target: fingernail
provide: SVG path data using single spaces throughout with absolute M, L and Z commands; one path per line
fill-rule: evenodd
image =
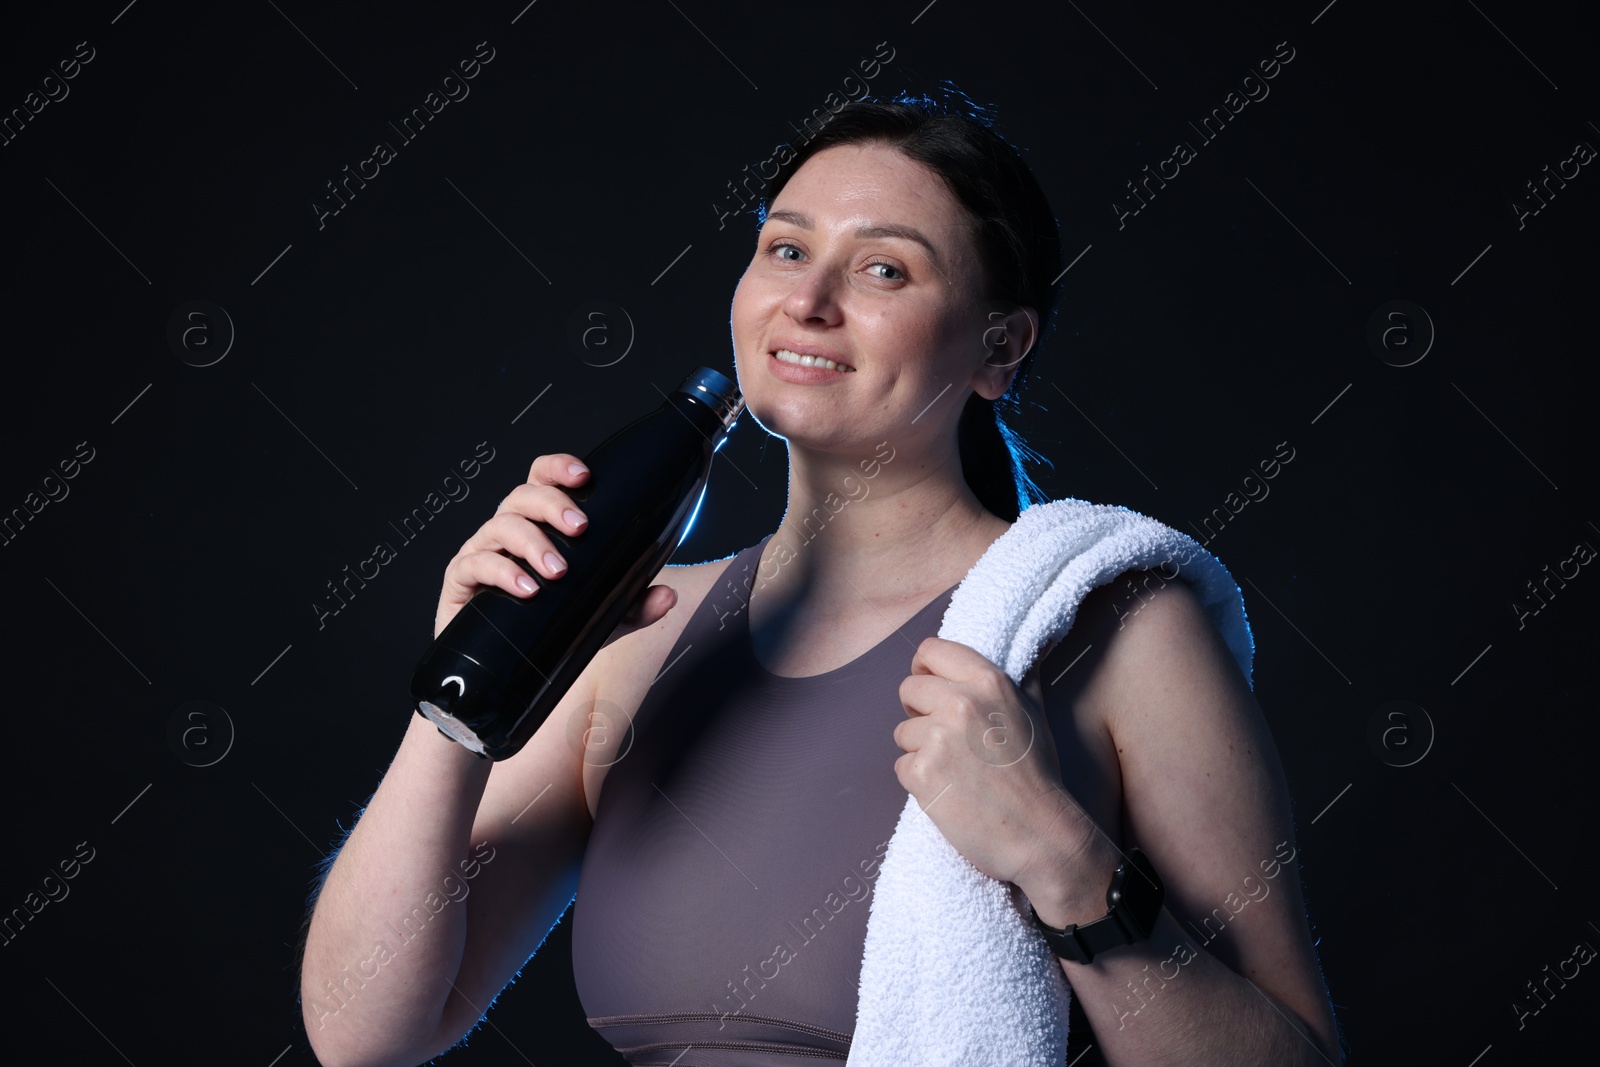
M 583 464 L 574 462 L 569 464 L 568 471 L 570 475 L 575 476 L 584 473 L 587 469 Z
M 563 516 L 571 527 L 578 528 L 584 525 L 587 521 L 586 517 L 572 509 L 566 509 Z
M 535 583 L 526 575 L 519 575 L 516 579 L 515 584 L 525 592 L 532 593 L 536 591 L 537 587 Z
M 552 552 L 547 552 L 544 556 L 544 561 L 549 569 L 554 573 L 559 574 L 565 571 L 566 565 L 556 553 Z

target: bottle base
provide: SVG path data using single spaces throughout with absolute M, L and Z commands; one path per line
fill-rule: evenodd
M 424 700 L 419 702 L 418 709 L 421 714 L 435 725 L 445 735 L 481 757 L 487 756 L 484 744 L 472 729 L 448 712 L 428 701 Z

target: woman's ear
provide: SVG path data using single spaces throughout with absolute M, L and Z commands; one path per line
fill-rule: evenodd
M 1007 391 L 1021 363 L 1036 341 L 1038 330 L 1038 318 L 1036 310 L 1027 306 L 1015 306 L 1008 312 L 995 310 L 988 313 L 988 323 L 983 332 L 983 363 L 975 373 L 972 385 L 975 392 L 989 400 L 996 400 Z

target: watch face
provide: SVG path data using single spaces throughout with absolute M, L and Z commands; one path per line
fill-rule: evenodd
M 1134 927 L 1141 938 L 1148 938 L 1152 932 L 1164 899 L 1164 886 L 1149 860 L 1140 849 L 1130 849 L 1120 874 L 1108 895 L 1110 904 L 1128 924 Z

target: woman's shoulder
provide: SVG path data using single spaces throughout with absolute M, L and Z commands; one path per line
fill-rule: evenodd
M 1249 686 L 1217 625 L 1202 604 L 1200 596 L 1188 582 L 1169 571 L 1154 569 L 1129 569 L 1111 581 L 1094 588 L 1081 600 L 1069 635 L 1050 651 L 1043 669 L 1053 677 L 1081 654 L 1082 661 L 1067 679 L 1069 689 L 1096 704 L 1121 705 L 1132 692 L 1147 693 L 1152 683 L 1169 691 L 1194 693 L 1208 689 L 1241 697 L 1249 696 Z
M 759 559 L 759 553 L 751 553 L 761 542 L 719 557 L 698 562 L 670 563 L 662 567 L 651 581 L 650 585 L 666 585 L 675 591 L 678 599 L 672 610 L 657 623 L 636 632 L 645 633 L 654 631 L 657 640 L 664 640 L 669 648 L 687 623 L 688 619 L 710 595 L 722 587 L 725 575 L 731 582 L 734 577 L 728 573 L 740 557 L 750 553 L 755 556 L 750 562 L 752 570 Z M 729 590 L 730 596 L 738 591 Z M 734 581 L 737 588 L 741 583 Z
M 1028 508 L 1017 525 L 1026 524 L 1026 535 L 1019 544 L 1041 537 L 1074 543 L 1079 551 L 1092 544 L 1099 560 L 1100 576 L 1078 603 L 1073 629 L 1076 638 L 1137 649 L 1139 655 L 1160 654 L 1162 640 L 1179 640 L 1187 645 L 1219 643 L 1228 649 L 1253 646 L 1240 612 L 1229 610 L 1229 601 L 1238 599 L 1237 587 L 1220 561 L 1192 537 L 1157 518 L 1121 505 L 1101 504 L 1069 497 Z M 1136 618 L 1147 622 L 1137 639 L 1130 634 Z M 1235 665 L 1248 672 L 1248 658 Z
M 663 566 L 654 580 L 655 584 L 670 584 L 676 588 L 679 581 L 690 590 L 701 587 L 699 591 L 703 593 L 742 556 L 759 547 L 767 538 L 754 544 L 718 557 L 696 562 L 672 562 Z M 752 566 L 758 561 L 759 556 L 751 562 Z

